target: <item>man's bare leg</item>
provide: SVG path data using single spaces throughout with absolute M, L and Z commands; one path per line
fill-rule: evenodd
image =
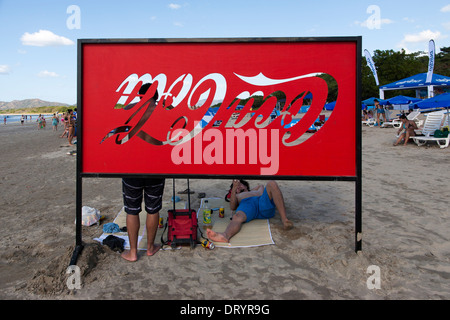
M 281 219 L 285 230 L 290 230 L 293 226 L 292 222 L 287 218 L 285 205 L 283 196 L 280 189 L 279 188 L 278 184 L 274 181 L 269 181 L 266 186 L 266 189 L 269 196 L 269 198 L 273 200 L 276 207 L 280 214 Z
M 158 213 L 152 214 L 147 214 L 146 224 L 147 234 L 147 256 L 152 256 L 161 249 L 161 245 L 158 244 L 156 245 L 155 246 L 154 242 L 156 235 L 159 222 L 159 211 Z
M 130 246 L 130 250 L 125 250 L 121 255 L 124 259 L 132 262 L 137 261 L 137 249 L 138 235 L 140 224 L 140 222 L 139 215 L 133 215 L 127 214 L 126 219 L 127 229 L 129 240 Z
M 210 240 L 218 242 L 229 242 L 230 239 L 240 231 L 242 225 L 247 219 L 247 218 L 244 212 L 240 211 L 238 211 L 233 217 L 231 221 L 224 232 L 222 233 L 218 233 L 214 231 L 211 229 L 207 229 L 207 236 Z

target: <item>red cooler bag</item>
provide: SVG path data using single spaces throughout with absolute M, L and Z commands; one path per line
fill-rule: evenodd
M 173 247 L 183 244 L 190 244 L 191 248 L 194 248 L 197 241 L 197 230 L 198 224 L 197 219 L 197 215 L 195 210 L 187 209 L 181 209 L 175 210 L 168 210 L 168 226 L 167 224 L 168 232 L 168 239 L 167 244 L 169 244 Z

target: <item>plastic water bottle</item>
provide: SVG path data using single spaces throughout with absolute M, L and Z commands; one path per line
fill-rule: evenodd
M 204 225 L 209 226 L 211 223 L 211 208 L 210 210 L 208 200 L 205 200 L 205 207 L 203 209 L 203 221 Z

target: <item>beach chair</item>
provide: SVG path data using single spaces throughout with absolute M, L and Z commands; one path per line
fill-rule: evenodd
M 446 118 L 443 122 L 444 114 L 441 112 L 433 112 L 428 114 L 424 124 L 423 128 L 415 131 L 422 134 L 411 137 L 415 143 L 419 146 L 425 145 L 428 141 L 435 141 L 441 148 L 445 148 L 449 146 L 450 136 L 444 137 L 434 137 L 435 130 L 439 130 L 449 124 Z
M 398 119 L 393 119 L 389 121 L 385 122 L 380 126 L 383 127 L 391 126 L 395 128 L 400 128 L 402 124 L 401 120 L 397 118 Z M 418 126 L 418 127 L 422 124 L 419 122 L 418 124 L 418 120 L 416 120 L 420 114 L 420 111 L 416 110 L 407 115 L 407 119 L 415 121 Z
M 368 120 L 364 120 L 363 119 L 362 124 L 368 125 L 366 126 L 373 127 L 375 125 L 376 121 L 374 118 L 369 118 Z

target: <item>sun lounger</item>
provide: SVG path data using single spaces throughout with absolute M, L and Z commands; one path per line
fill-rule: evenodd
M 373 127 L 374 126 L 376 122 L 374 118 L 370 118 L 367 120 L 362 121 L 362 124 L 364 124 L 370 127 Z
M 419 146 L 425 145 L 428 141 L 435 141 L 441 148 L 445 148 L 449 146 L 450 137 L 434 137 L 435 130 L 439 130 L 444 126 L 448 125 L 448 120 L 443 120 L 444 114 L 441 112 L 433 112 L 428 114 L 424 124 L 423 128 L 415 131 L 421 133 L 421 135 L 412 136 L 413 141 Z
M 427 136 L 429 137 L 423 136 L 414 136 L 412 138 L 417 145 L 420 146 L 424 145 L 428 142 L 430 141 L 434 141 L 438 144 L 440 148 L 446 148 L 449 146 L 450 140 L 450 136 L 448 136 L 445 138 L 439 138 L 432 136 Z
M 395 128 L 400 128 L 402 124 L 401 120 L 397 118 L 398 119 L 393 119 L 389 121 L 385 122 L 380 126 L 382 127 L 392 126 Z M 416 121 L 417 117 L 420 115 L 420 111 L 416 110 L 407 115 L 407 119 L 410 120 Z M 420 126 L 420 123 L 417 125 Z

